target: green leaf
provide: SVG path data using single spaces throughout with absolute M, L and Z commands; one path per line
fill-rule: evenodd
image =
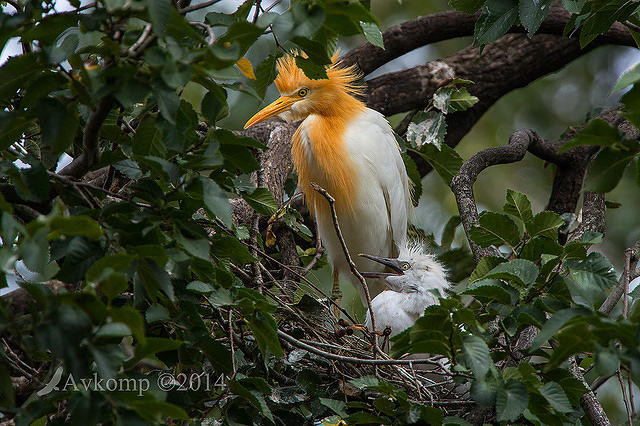
M 186 288 L 191 291 L 195 293 L 202 294 L 209 294 L 213 292 L 214 288 L 209 284 L 199 281 L 193 281 L 188 284 Z
M 358 389 L 365 389 L 378 386 L 380 382 L 375 376 L 367 375 L 369 376 L 364 376 L 348 381 Z
M 580 13 L 584 6 L 586 2 L 586 0 L 562 0 L 562 5 L 568 12 L 573 13 Z
M 475 25 L 473 42 L 473 46 L 479 46 L 487 44 L 494 41 L 506 33 L 516 22 L 518 18 L 518 2 L 515 0 L 487 0 Z
M 466 88 L 460 88 L 453 92 L 450 98 L 450 103 L 449 112 L 465 111 L 474 105 L 479 101 L 478 97 L 470 94 Z
M 146 322 L 150 324 L 155 322 L 166 321 L 170 320 L 169 312 L 164 306 L 157 303 L 153 303 L 146 311 L 145 316 Z
M 483 380 L 493 363 L 493 362 L 490 356 L 489 349 L 484 340 L 477 336 L 469 335 L 464 335 L 462 338 L 462 348 L 465 360 L 468 366 L 478 380 Z
M 157 265 L 155 261 L 147 258 L 138 260 L 137 276 L 144 287 L 145 291 L 153 298 L 155 298 L 159 290 L 163 291 L 169 299 L 173 301 L 175 298 L 172 284 L 168 273 Z
M 320 403 L 328 408 L 338 415 L 343 418 L 347 417 L 346 409 L 346 405 L 344 401 L 337 400 L 333 399 L 323 398 L 319 398 Z
M 328 79 L 325 65 L 320 65 L 310 59 L 299 56 L 295 56 L 296 64 L 304 73 L 308 78 L 313 80 L 322 79 Z
M 621 102 L 625 105 L 625 111 L 623 115 L 626 119 L 630 121 L 636 128 L 640 128 L 640 84 L 637 84 L 628 92 L 621 98 Z
M 565 152 L 574 147 L 584 145 L 589 145 L 608 146 L 621 141 L 622 136 L 620 130 L 617 128 L 612 126 L 602 119 L 598 118 L 592 120 L 581 130 L 577 133 L 572 140 L 562 145 L 558 152 L 559 153 Z
M 182 341 L 155 337 L 147 337 L 145 341 L 138 343 L 135 347 L 135 352 L 134 357 L 126 361 L 125 368 L 132 368 L 140 361 L 146 357 L 161 352 L 169 351 L 178 349 L 183 343 Z
M 319 65 L 325 65 L 331 63 L 331 59 L 327 53 L 324 46 L 320 43 L 301 36 L 296 36 L 291 39 L 291 41 L 301 47 L 302 49 L 309 59 Z
M 482 247 L 487 247 L 491 245 L 499 246 L 506 244 L 512 247 L 516 246 L 520 240 L 520 233 L 516 225 L 510 217 L 506 215 L 492 212 L 484 211 L 479 218 L 479 224 L 471 228 L 470 232 L 470 236 L 473 241 Z
M 175 240 L 187 253 L 195 257 L 208 261 L 210 260 L 209 253 L 209 241 L 204 238 L 189 238 L 185 236 L 178 229 L 174 233 Z
M 560 330 L 571 319 L 580 315 L 584 315 L 585 311 L 584 309 L 576 308 L 568 308 L 556 312 L 551 318 L 547 320 L 540 331 L 533 340 L 529 349 L 529 353 L 533 353 L 544 344 Z
M 514 259 L 507 262 L 499 264 L 486 274 L 485 278 L 498 278 L 517 281 L 521 285 L 529 287 L 528 286 L 534 283 L 538 275 L 538 268 L 535 263 L 524 259 Z
M 416 147 L 426 154 L 439 155 L 444 145 L 447 129 L 446 118 L 444 114 L 436 111 L 430 111 L 424 115 L 424 119 L 418 123 L 412 122 L 408 125 L 406 136 L 407 140 L 411 145 Z M 435 146 L 436 150 L 429 148 L 429 145 Z
M 441 239 L 441 246 L 447 249 L 450 248 L 454 238 L 456 229 L 461 223 L 460 216 L 456 215 L 451 217 L 445 226 L 443 232 Z
M 270 55 L 262 62 L 255 69 L 256 78 L 253 82 L 254 88 L 259 97 L 263 98 L 265 96 L 266 90 L 273 82 L 277 76 L 276 67 L 277 60 L 280 56 L 278 52 Z
M 583 286 L 593 286 L 598 289 L 605 290 L 617 284 L 618 283 L 615 271 L 608 259 L 600 253 L 596 252 L 590 252 L 586 259 L 579 262 L 573 261 L 568 261 L 564 264 L 570 272 L 570 277 Z
M 520 21 L 527 31 L 529 38 L 530 38 L 534 35 L 549 12 L 552 0 L 519 0 L 519 13 Z
M 633 151 L 616 150 L 609 147 L 602 150 L 591 164 L 587 178 L 586 185 L 586 189 L 595 192 L 600 192 L 605 193 L 611 191 L 616 187 L 622 176 L 627 165 L 636 157 L 637 153 Z
M 528 406 L 528 394 L 526 386 L 522 382 L 514 380 L 509 380 L 505 386 L 498 389 L 496 397 L 496 406 L 497 420 L 500 422 L 512 422 L 516 421 Z
M 568 413 L 574 410 L 564 391 L 558 383 L 554 382 L 547 382 L 543 387 L 539 389 L 539 392 L 555 410 L 561 413 Z
M 224 46 L 225 43 L 236 43 L 240 46 L 239 56 L 241 56 L 247 51 L 263 32 L 263 29 L 247 21 L 241 21 L 233 24 L 229 27 L 227 31 L 216 43 L 216 45 Z
M 154 33 L 159 36 L 163 36 L 167 29 L 170 20 L 172 9 L 172 5 L 170 0 L 147 0 L 146 2 L 149 15 Z
M 449 0 L 449 5 L 453 8 L 459 11 L 469 14 L 473 14 L 480 9 L 486 0 Z
M 267 349 L 274 355 L 277 357 L 282 357 L 283 353 L 276 330 L 277 330 L 277 326 L 273 318 L 269 313 L 257 311 L 255 315 L 247 320 L 248 325 L 252 332 L 261 351 L 266 359 L 267 355 Z
M 83 236 L 97 241 L 103 235 L 103 231 L 99 224 L 89 216 L 79 215 L 70 217 L 58 216 L 52 218 L 49 225 L 50 227 L 50 232 L 48 236 L 49 240 L 59 239 L 62 235 L 71 236 Z
M 417 168 L 415 161 L 406 153 L 402 153 L 403 162 L 404 162 L 408 177 L 410 178 L 413 188 L 412 199 L 414 207 L 417 206 L 421 196 L 422 192 L 422 178 Z
M 265 188 L 257 188 L 250 194 L 243 194 L 244 200 L 257 212 L 262 215 L 269 216 L 273 215 L 277 210 L 278 206 L 269 190 Z
M 493 300 L 506 305 L 510 305 L 517 300 L 517 293 L 514 298 L 512 296 L 513 292 L 509 291 L 507 286 L 502 281 L 495 279 L 481 279 L 470 284 L 462 294 L 472 295 L 482 300 Z
M 503 257 L 486 256 L 481 258 L 476 267 L 469 277 L 469 282 L 473 282 L 483 278 L 485 275 L 497 265 L 506 261 Z
M 439 150 L 433 145 L 423 145 L 421 151 L 409 150 L 416 153 L 425 159 L 448 185 L 450 184 L 453 178 L 458 172 L 463 163 L 462 158 L 458 155 L 456 151 L 446 145 L 442 145 L 441 150 Z
M 200 180 L 202 187 L 202 197 L 206 208 L 212 215 L 219 217 L 227 227 L 231 228 L 233 224 L 231 207 L 227 196 L 214 181 L 201 176 Z
M 521 258 L 536 262 L 541 259 L 542 254 L 561 255 L 563 251 L 562 247 L 558 243 L 556 238 L 539 237 L 539 236 L 531 239 L 526 243 L 521 253 Z
M 376 24 L 372 22 L 366 22 L 360 21 L 360 26 L 366 39 L 375 46 L 384 49 L 384 45 L 382 33 Z
M 630 68 L 623 73 L 610 93 L 613 93 L 623 89 L 628 86 L 637 82 L 640 81 L 640 64 L 635 64 Z
M 532 219 L 525 223 L 525 228 L 531 237 L 538 236 L 545 236 L 549 238 L 556 238 L 557 234 L 555 230 L 565 224 L 564 220 L 556 213 L 549 211 L 544 211 L 535 215 Z
M 532 213 L 531 204 L 526 195 L 522 193 L 508 189 L 507 188 L 506 202 L 503 208 L 504 212 L 512 215 L 519 218 L 524 222 L 529 221 L 533 217 Z

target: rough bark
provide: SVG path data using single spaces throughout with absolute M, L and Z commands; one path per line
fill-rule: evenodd
M 368 74 L 386 63 L 422 46 L 444 40 L 473 35 L 475 22 L 478 15 L 471 15 L 455 11 L 447 11 L 417 18 L 389 28 L 383 34 L 385 50 L 368 43 L 354 49 L 344 56 L 343 62 L 348 65 L 357 64 L 364 74 Z M 562 35 L 566 24 L 570 18 L 570 14 L 562 8 L 553 6 L 550 10 L 548 15 L 536 33 L 543 34 Z M 628 30 L 621 23 L 615 23 L 607 32 L 599 37 L 596 42 L 630 46 L 636 45 Z M 516 33 L 525 31 L 522 26 L 513 26 L 509 32 Z M 578 37 L 579 33 L 572 35 Z

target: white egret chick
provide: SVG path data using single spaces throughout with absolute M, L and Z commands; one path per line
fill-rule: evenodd
M 446 276 L 446 271 L 442 264 L 438 262 L 433 254 L 427 253 L 425 247 L 420 244 L 411 244 L 401 248 L 399 257 L 395 259 L 362 254 L 362 256 L 386 266 L 392 272 L 363 272 L 363 276 L 373 278 L 382 278 L 388 289 L 377 295 L 370 304 L 375 316 L 377 331 L 383 331 L 388 326 L 391 330 L 390 337 L 398 334 L 410 327 L 421 317 L 428 306 L 439 303 L 438 298 L 445 296 L 445 289 L 450 288 Z M 365 326 L 372 330 L 371 317 L 367 310 Z

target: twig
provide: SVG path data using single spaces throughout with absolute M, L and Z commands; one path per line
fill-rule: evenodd
M 147 39 L 151 33 L 152 28 L 152 24 L 147 24 L 144 28 L 140 36 L 134 43 L 127 51 L 128 56 L 137 56 L 138 52 L 137 51 L 144 43 Z
M 202 3 L 186 7 L 178 10 L 179 14 L 184 14 L 205 8 L 219 2 L 220 0 L 209 0 L 211 1 L 206 1 Z
M 241 243 L 251 250 L 254 250 L 262 256 L 295 275 L 319 293 L 334 306 L 341 311 L 352 324 L 358 324 L 348 311 L 343 308 L 333 300 L 321 289 L 315 284 L 293 268 L 279 261 L 257 247 L 240 239 Z M 232 236 L 236 236 L 232 232 L 228 230 L 222 222 L 217 218 L 215 218 L 215 224 L 222 230 Z
M 269 11 L 282 2 L 282 0 L 276 0 L 276 1 L 266 8 L 263 13 L 269 12 Z
M 332 216 L 333 224 L 338 238 L 349 266 L 352 273 L 360 282 L 364 290 L 369 311 L 371 318 L 371 324 L 373 331 L 377 330 L 376 326 L 375 317 L 371 304 L 371 299 L 369 290 L 365 279 L 357 269 L 350 255 L 342 234 L 339 224 L 335 207 L 335 199 L 323 188 L 314 182 L 312 182 L 311 187 L 326 198 L 329 204 Z M 378 346 L 377 338 L 377 334 L 372 332 L 374 349 L 374 358 L 376 352 L 381 352 Z
M 252 22 L 254 25 L 257 21 L 260 14 L 261 6 L 261 0 L 255 0 L 255 9 L 253 19 L 252 18 Z
M 628 298 L 629 294 L 630 272 L 630 265 L 632 254 L 632 249 L 629 248 L 625 250 L 624 255 L 625 261 L 623 275 L 622 279 L 623 279 L 624 286 L 623 303 L 623 307 L 622 318 L 626 320 L 628 313 Z
M 626 412 L 629 425 L 631 426 L 633 425 L 631 408 L 628 399 L 622 375 L 620 369 L 618 369 L 617 373 L 617 377 L 620 384 L 621 389 Z M 630 394 L 632 391 L 630 387 L 629 392 Z
M 230 307 L 229 310 L 228 320 L 229 324 L 229 338 L 231 354 L 232 365 L 233 373 L 232 379 L 235 377 L 237 370 L 236 371 L 235 354 L 235 350 L 233 341 L 234 337 L 233 326 L 233 311 Z
M 322 257 L 325 251 L 324 247 L 323 247 L 320 239 L 316 237 L 316 252 L 313 259 L 312 259 L 306 267 L 301 271 L 301 275 L 306 275 L 314 268 L 317 263 Z
M 207 41 L 208 45 L 213 45 L 215 41 L 215 35 L 212 27 L 202 22 L 196 21 L 191 21 L 190 24 L 202 28 L 206 31 L 207 31 L 208 37 Z
M 632 23 L 627 20 L 621 23 L 626 26 L 628 28 L 636 32 L 640 32 L 640 27 Z
M 21 360 L 19 356 L 15 353 L 5 339 L 6 338 L 1 338 L 7 350 L 14 362 L 16 362 L 25 367 L 29 372 L 24 371 L 22 368 L 17 368 L 22 374 L 31 379 L 33 375 L 38 374 L 38 370 L 35 369 Z
M 626 278 L 624 273 L 620 279 L 619 284 L 615 287 L 613 289 L 599 308 L 599 312 L 608 315 L 611 313 L 618 302 L 625 292 L 628 292 L 628 283 L 625 283 Z M 640 240 L 638 240 L 631 249 L 630 265 L 631 264 L 635 265 L 638 261 L 640 257 Z M 630 273 L 628 277 L 629 281 L 634 279 L 640 275 L 640 270 L 635 269 L 633 274 Z M 626 250 L 625 255 L 626 257 Z
M 424 364 L 435 365 L 441 367 L 440 364 L 429 359 L 414 359 L 408 360 L 386 359 L 371 359 L 343 356 L 324 351 L 302 342 L 280 330 L 277 330 L 278 334 L 281 338 L 295 346 L 328 359 L 357 364 L 372 365 L 397 365 Z
M 119 199 L 127 201 L 133 202 L 136 206 L 144 208 L 149 208 L 153 207 L 149 204 L 136 202 L 131 201 L 131 197 L 127 197 L 118 193 L 115 193 L 102 187 L 98 186 L 88 183 L 79 181 L 75 181 L 66 176 L 47 171 L 47 174 L 52 177 L 59 180 L 65 184 L 75 186 L 87 188 L 99 191 L 109 196 Z

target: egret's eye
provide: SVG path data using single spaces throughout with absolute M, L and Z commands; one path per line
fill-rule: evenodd
M 299 97 L 304 97 L 308 94 L 309 90 L 308 88 L 300 88 L 297 93 Z
M 410 269 L 410 264 L 407 262 L 403 262 L 401 266 L 402 270 L 404 270 L 405 271 Z

